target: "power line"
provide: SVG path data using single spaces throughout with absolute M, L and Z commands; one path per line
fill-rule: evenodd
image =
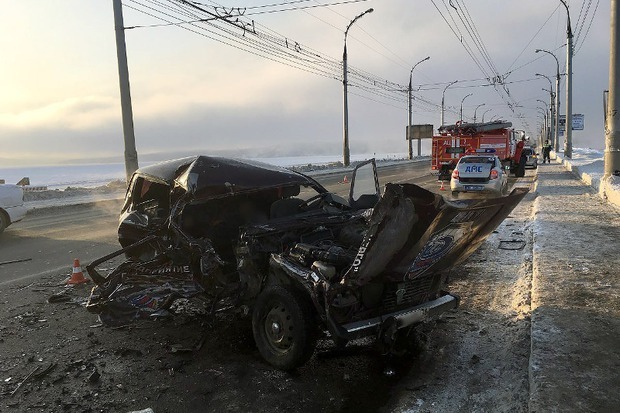
M 160 25 L 142 26 L 149 27 L 172 25 L 215 41 L 287 66 L 332 79 L 341 80 L 342 65 L 340 61 L 326 56 L 267 28 L 252 20 L 250 22 L 238 9 L 224 9 L 201 5 L 191 4 L 183 0 L 125 0 L 126 7 L 164 22 Z M 383 99 L 404 102 L 406 98 L 405 94 L 406 86 L 382 78 L 358 68 L 351 67 L 349 73 L 352 85 L 365 87 L 367 92 Z

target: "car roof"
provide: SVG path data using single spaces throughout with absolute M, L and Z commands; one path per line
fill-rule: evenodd
M 321 185 L 311 178 L 300 173 L 276 166 L 247 159 L 228 158 L 199 155 L 185 158 L 167 161 L 141 168 L 135 173 L 138 175 L 151 177 L 164 182 L 171 186 L 174 184 L 197 197 L 202 198 L 273 187 L 283 187 L 299 185 L 311 185 L 321 192 L 326 191 Z

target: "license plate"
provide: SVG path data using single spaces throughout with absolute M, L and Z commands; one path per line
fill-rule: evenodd
M 467 191 L 479 191 L 484 190 L 484 186 L 480 185 L 465 185 L 464 188 Z

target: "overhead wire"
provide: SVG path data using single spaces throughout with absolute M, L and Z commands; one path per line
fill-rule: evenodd
M 581 49 L 590 31 L 592 24 L 597 12 L 600 1 L 601 0 L 597 0 L 597 1 L 589 23 L 586 31 L 580 45 L 575 49 L 574 55 L 578 55 L 577 54 Z
M 288 66 L 325 77 L 337 80 L 341 79 L 342 64 L 339 60 L 333 59 L 289 39 L 253 21 L 245 21 L 241 12 L 236 16 L 219 15 L 212 7 L 206 8 L 180 0 L 125 0 L 125 6 L 156 19 L 218 42 Z M 350 67 L 348 73 L 352 87 L 359 87 L 363 85 L 366 93 L 371 93 L 384 99 L 390 99 L 404 102 L 406 87 L 395 82 L 388 81 L 361 69 Z M 138 28 L 147 26 L 132 26 L 129 28 Z

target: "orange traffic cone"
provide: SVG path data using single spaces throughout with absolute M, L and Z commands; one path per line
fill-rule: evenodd
M 348 179 L 346 175 L 345 175 L 343 179 L 343 183 L 348 183 Z
M 446 190 L 444 185 L 444 181 L 441 181 L 441 185 L 439 189 L 442 191 L 445 191 Z
M 71 278 L 65 283 L 71 285 L 78 284 L 88 282 L 88 279 L 85 278 L 83 274 L 79 260 L 80 259 L 74 259 L 73 267 L 72 272 Z

